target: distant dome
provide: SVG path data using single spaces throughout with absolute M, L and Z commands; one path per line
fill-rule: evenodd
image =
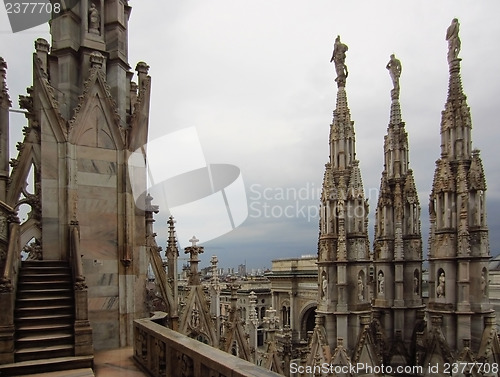
M 500 254 L 499 254 L 490 261 L 489 266 L 489 270 L 500 270 Z

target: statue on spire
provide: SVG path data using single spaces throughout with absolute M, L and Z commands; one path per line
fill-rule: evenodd
M 457 58 L 461 48 L 461 42 L 459 36 L 459 27 L 460 25 L 457 18 L 454 18 L 450 26 L 448 27 L 446 35 L 446 39 L 448 42 L 448 53 L 447 57 L 448 59 L 448 63 L 450 63 Z
M 390 76 L 392 80 L 394 88 L 393 90 L 398 92 L 399 93 L 400 86 L 399 85 L 399 79 L 401 75 L 402 70 L 402 66 L 400 60 L 396 58 L 394 54 L 390 54 L 390 60 L 387 64 L 386 67 L 389 71 Z
M 333 53 L 330 62 L 334 62 L 337 75 L 337 78 L 334 80 L 338 83 L 339 87 L 342 82 L 345 86 L 345 79 L 347 78 L 348 74 L 347 66 L 345 65 L 346 51 L 348 51 L 348 46 L 340 41 L 340 36 L 337 36 L 336 40 L 335 40 Z

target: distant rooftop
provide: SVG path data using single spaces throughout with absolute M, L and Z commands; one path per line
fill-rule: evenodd
M 492 259 L 489 264 L 489 270 L 499 270 L 500 272 L 500 255 L 498 255 Z

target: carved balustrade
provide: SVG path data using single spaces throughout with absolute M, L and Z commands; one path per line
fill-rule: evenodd
M 234 356 L 195 340 L 161 325 L 157 323 L 152 319 L 139 319 L 134 321 L 134 360 L 153 377 L 275 377 L 279 375 Z
M 20 260 L 20 231 L 19 222 L 12 209 L 2 202 L 0 202 L 0 300 L 1 304 L 0 317 L 0 364 L 5 363 L 9 363 L 14 361 L 14 305 L 16 293 L 17 278 Z

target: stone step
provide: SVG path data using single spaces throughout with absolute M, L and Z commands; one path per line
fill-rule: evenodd
M 15 361 L 21 361 L 40 360 L 57 357 L 57 358 L 64 357 L 69 357 L 74 355 L 74 349 L 73 345 L 63 344 L 58 345 L 52 345 L 46 346 L 32 347 L 20 349 L 15 351 Z
M 55 279 L 48 281 L 32 281 L 28 282 L 24 281 L 19 281 L 18 286 L 18 290 L 22 291 L 25 290 L 35 290 L 52 289 L 57 288 L 72 289 L 72 281 L 65 279 Z
M 62 273 L 53 272 L 49 273 L 39 274 L 28 273 L 18 276 L 22 283 L 35 282 L 51 282 L 55 280 L 63 282 L 71 282 L 71 275 Z
M 44 288 L 43 286 L 38 289 L 18 289 L 17 293 L 17 297 L 21 299 L 35 297 L 51 297 L 55 296 L 59 297 L 62 296 L 66 296 L 73 297 L 73 290 L 69 286 L 66 288 Z
M 29 267 L 68 267 L 69 265 L 68 261 L 62 260 L 24 260 L 26 261 L 22 261 L 21 266 L 22 268 Z
M 39 366 L 43 364 L 45 359 L 62 358 L 66 360 L 74 355 L 74 300 L 73 283 L 70 269 L 66 261 L 24 261 L 20 267 L 15 310 L 15 319 L 16 333 L 14 359 L 17 365 L 21 363 L 29 363 L 21 369 L 23 373 L 29 374 L 92 367 L 92 362 L 80 365 L 60 365 L 66 362 L 57 362 L 57 368 L 40 369 Z M 0 376 L 17 374 L 6 374 L 0 368 Z
M 16 377 L 95 377 L 94 371 L 90 368 L 83 368 L 81 369 L 76 369 L 60 371 L 51 372 L 43 373 L 29 374 L 25 374 Z
M 54 331 L 37 334 L 33 334 L 21 336 L 16 339 L 16 353 L 23 349 L 32 348 L 36 348 L 37 346 L 41 346 L 70 345 L 72 346 L 73 342 L 73 334 L 69 332 Z
M 40 297 L 18 298 L 16 301 L 16 306 L 18 309 L 30 307 L 31 308 L 40 308 L 46 306 L 67 305 L 72 305 L 73 301 L 73 296 L 38 296 Z
M 55 331 L 73 331 L 73 322 L 71 317 L 66 322 L 62 321 L 55 323 L 49 323 L 45 324 L 37 322 L 36 326 L 32 324 L 18 326 L 16 329 L 19 333 L 21 338 L 25 333 L 31 334 L 35 334 L 40 332 Z
M 16 317 L 31 317 L 36 316 L 34 317 L 40 316 L 47 315 L 51 313 L 55 315 L 64 314 L 72 314 L 74 310 L 73 305 L 67 304 L 53 304 L 55 305 L 33 306 L 19 307 L 15 309 L 15 313 Z
M 63 314 L 59 313 L 55 313 L 35 314 L 27 312 L 24 316 L 16 316 L 15 320 L 16 324 L 21 327 L 27 324 L 31 324 L 36 323 L 37 325 L 57 323 L 62 322 L 67 323 L 71 323 L 73 319 L 73 313 L 65 313 Z
M 25 376 L 36 377 L 40 375 L 44 376 L 43 373 L 58 373 L 60 374 L 48 375 L 45 377 L 81 377 L 94 376 L 94 374 L 82 374 L 82 368 L 88 373 L 92 372 L 93 360 L 93 356 L 69 356 L 71 357 L 49 358 L 42 360 L 31 360 L 18 362 L 10 364 L 6 364 L 0 365 L 0 376 L 4 377 L 19 376 Z
M 66 264 L 67 265 L 27 265 L 29 266 L 23 265 L 20 271 L 22 274 L 22 272 L 31 271 L 39 272 L 41 273 L 49 271 L 59 271 L 67 273 L 70 273 L 71 271 L 70 267 Z

